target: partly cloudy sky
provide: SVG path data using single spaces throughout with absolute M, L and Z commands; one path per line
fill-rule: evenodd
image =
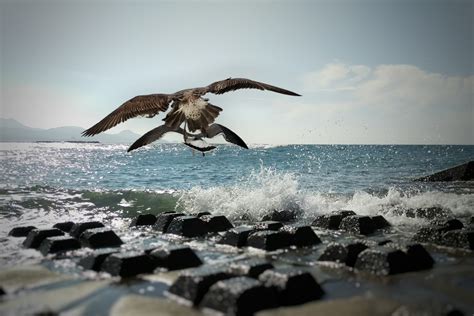
M 297 98 L 266 92 L 245 90 L 218 96 L 210 95 L 211 102 L 224 108 L 218 122 L 234 130 L 249 143 L 474 144 L 474 2 L 457 0 L 369 1 L 342 0 L 328 1 L 108 1 L 0 0 L 0 34 L 1 100 L 0 117 L 16 119 L 25 125 L 44 128 L 63 126 L 90 127 L 126 100 L 136 95 L 162 92 L 166 93 L 207 84 L 229 77 L 246 77 L 286 88 L 304 95 Z M 127 129 L 141 133 L 161 124 L 162 115 L 151 119 L 139 118 L 131 120 L 112 129 L 112 133 Z

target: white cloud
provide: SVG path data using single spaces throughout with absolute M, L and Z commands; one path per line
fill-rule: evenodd
M 437 73 L 430 73 L 412 65 L 380 65 L 374 68 L 362 65 L 349 65 L 341 63 L 331 63 L 321 69 L 302 76 L 307 99 L 312 99 L 313 101 L 303 104 L 291 112 L 292 117 L 297 116 L 301 119 L 331 116 L 335 123 L 340 117 L 344 121 L 342 125 L 350 128 L 346 130 L 340 128 L 333 122 L 331 138 L 336 142 L 373 143 L 467 143 L 472 144 L 474 140 L 474 77 L 449 76 Z

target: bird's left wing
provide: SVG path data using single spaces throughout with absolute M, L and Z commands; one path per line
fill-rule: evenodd
M 132 144 L 128 149 L 127 152 L 129 152 L 140 147 L 147 145 L 159 139 L 165 134 L 169 132 L 175 132 L 183 134 L 184 133 L 182 129 L 181 128 L 175 129 L 169 127 L 165 125 L 162 125 L 158 127 L 153 129 L 146 133 Z
M 211 84 L 204 88 L 204 92 L 207 93 L 222 94 L 230 91 L 234 91 L 240 89 L 252 89 L 267 90 L 275 92 L 282 94 L 294 96 L 301 96 L 294 92 L 274 86 L 264 83 L 243 78 L 229 78 L 224 80 L 218 81 Z
M 248 147 L 244 141 L 235 133 L 229 129 L 222 125 L 216 123 L 211 125 L 207 128 L 205 133 L 205 137 L 210 138 L 212 138 L 216 136 L 216 135 L 223 134 L 224 139 L 229 142 L 237 145 L 246 149 L 248 149 Z
M 83 136 L 93 136 L 109 129 L 131 118 L 144 115 L 148 115 L 152 116 L 157 114 L 158 112 L 167 110 L 170 102 L 172 100 L 172 96 L 165 94 L 152 94 L 148 95 L 143 95 L 137 96 L 125 102 L 99 122 L 82 133 Z

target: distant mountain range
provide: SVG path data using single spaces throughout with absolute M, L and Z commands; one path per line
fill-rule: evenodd
M 81 134 L 84 130 L 84 128 L 73 126 L 69 126 L 46 129 L 28 127 L 13 119 L 0 118 L 0 142 L 24 142 L 47 141 L 97 141 L 103 143 L 130 143 L 142 136 L 128 130 L 115 134 L 102 133 L 93 137 L 81 137 Z

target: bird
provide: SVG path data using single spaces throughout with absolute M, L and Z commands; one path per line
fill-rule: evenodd
M 214 82 L 207 86 L 181 90 L 171 94 L 164 94 L 162 93 L 136 96 L 125 102 L 96 124 L 81 133 L 84 136 L 92 136 L 105 131 L 129 119 L 139 116 L 144 116 L 151 118 L 157 115 L 158 113 L 167 111 L 169 107 L 173 108 L 167 114 L 163 120 L 168 128 L 174 131 L 184 122 L 184 133 L 200 130 L 202 133 L 206 133 L 206 129 L 212 124 L 223 109 L 208 102 L 210 100 L 202 97 L 208 93 L 219 95 L 224 93 L 241 89 L 253 89 L 266 90 L 291 96 L 301 96 L 294 92 L 264 83 L 244 78 L 228 78 L 223 80 Z
M 185 139 L 184 144 L 203 153 L 203 157 L 205 152 L 215 149 L 215 146 L 209 146 L 202 138 L 212 138 L 218 135 L 223 134 L 224 139 L 229 142 L 239 146 L 243 148 L 248 149 L 247 145 L 238 135 L 228 128 L 220 124 L 214 123 L 209 126 L 205 131 L 198 134 L 194 134 L 186 133 L 184 129 L 180 127 L 172 128 L 164 124 L 151 130 L 138 139 L 128 148 L 127 152 L 134 150 L 151 143 L 159 139 L 168 132 L 175 132 L 183 135 Z

